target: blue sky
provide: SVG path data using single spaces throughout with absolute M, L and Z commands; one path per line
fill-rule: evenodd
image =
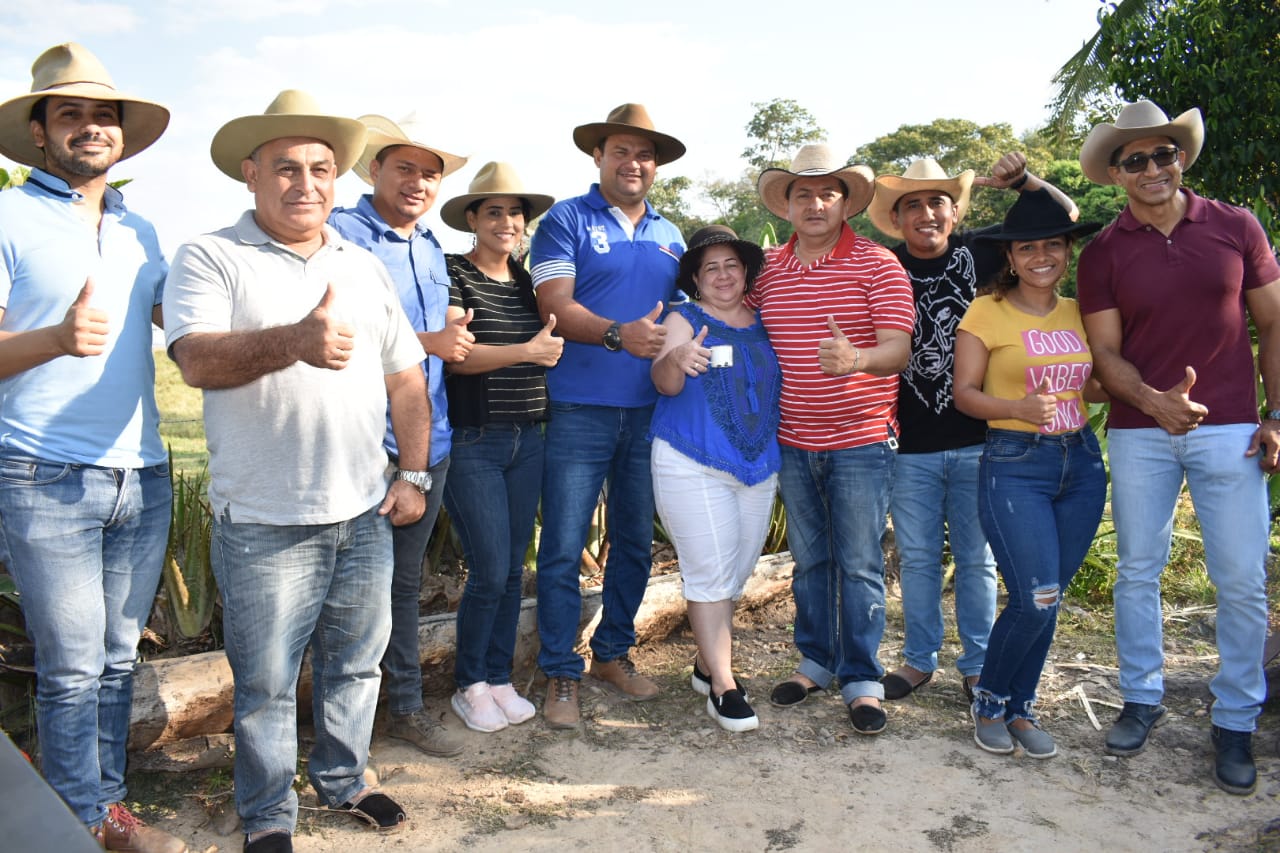
M 572 147 L 573 126 L 603 119 L 612 107 L 627 101 L 644 102 L 659 129 L 685 141 L 689 153 L 658 174 L 736 178 L 753 102 L 792 97 L 814 114 L 841 154 L 901 126 L 945 117 L 1010 123 L 1018 133 L 1044 122 L 1053 73 L 1095 31 L 1099 0 L 809 0 L 803 3 L 652 1 L 642 3 L 428 0 L 399 4 L 361 0 L 155 0 L 107 3 L 66 0 L 7 0 L 0 30 L 0 101 L 30 90 L 30 64 L 48 45 L 80 40 L 103 60 L 121 90 L 164 103 L 173 112 L 169 129 L 155 146 L 114 168 L 112 178 L 134 178 L 125 195 L 130 207 L 156 222 L 166 254 L 190 236 L 230 224 L 252 201 L 246 190 L 217 171 L 207 154 L 213 133 L 230 118 L 262 112 L 281 88 L 306 88 L 331 112 L 353 116 L 373 112 L 395 119 L 415 110 L 436 128 L 428 142 L 472 158 L 463 170 L 445 179 L 438 202 L 461 193 L 484 161 L 513 162 L 529 190 L 562 197 L 582 193 L 593 179 L 592 161 Z M 337 203 L 350 206 L 365 186 L 353 173 L 338 180 Z M 470 244 L 431 214 L 428 221 L 450 250 Z

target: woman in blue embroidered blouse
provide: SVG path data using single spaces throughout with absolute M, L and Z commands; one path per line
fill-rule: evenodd
M 732 621 L 734 608 L 761 552 L 773 504 L 780 460 L 776 437 L 779 413 L 780 374 L 775 355 L 757 313 L 743 304 L 743 298 L 764 266 L 763 250 L 718 224 L 695 232 L 680 263 L 677 285 L 694 301 L 675 305 L 663 322 L 668 334 L 650 372 L 660 395 L 651 423 L 651 462 L 656 508 L 677 550 L 690 622 L 698 649 L 691 679 L 692 688 L 707 697 L 707 713 L 728 731 L 749 731 L 759 724 L 732 669 Z

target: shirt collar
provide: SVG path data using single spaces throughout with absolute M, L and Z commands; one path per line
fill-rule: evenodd
M 70 188 L 69 184 L 62 178 L 53 175 L 41 169 L 33 167 L 25 181 L 49 197 L 75 203 L 85 200 L 83 194 Z M 109 211 L 120 212 L 124 210 L 123 197 L 121 192 L 108 184 L 104 192 L 104 208 Z
M 586 203 L 594 209 L 603 211 L 615 206 L 610 204 L 600 191 L 598 183 L 593 183 L 586 197 Z M 661 218 L 646 198 L 644 202 L 645 206 L 645 218 L 653 219 L 657 219 Z
M 283 250 L 293 252 L 287 249 L 263 230 L 256 221 L 253 209 L 247 209 L 233 227 L 238 241 L 243 244 L 256 246 L 271 245 L 277 246 Z M 323 227 L 324 233 L 324 244 L 321 251 L 331 247 L 336 250 L 340 250 L 344 241 L 336 230 L 326 222 Z
M 841 226 L 841 232 L 836 244 L 829 253 L 814 263 L 818 263 L 828 258 L 844 258 L 852 255 L 856 236 L 846 221 Z M 799 263 L 799 259 L 795 254 L 795 247 L 798 242 L 798 234 L 793 232 L 785 247 L 785 252 Z
M 421 219 L 414 223 L 414 231 L 411 238 L 406 238 L 389 225 L 377 211 L 372 202 L 372 194 L 364 194 L 359 198 L 356 208 L 357 212 L 377 227 L 384 238 L 399 241 L 408 242 L 412 239 L 421 236 L 433 237 L 429 228 L 423 225 Z
M 1208 206 L 1205 200 L 1186 187 L 1180 187 L 1179 192 L 1183 193 L 1186 199 L 1186 207 L 1182 220 L 1197 222 L 1204 222 L 1208 213 Z M 1127 203 L 1117 220 L 1118 227 L 1128 231 L 1135 231 L 1147 228 L 1146 224 L 1138 220 Z

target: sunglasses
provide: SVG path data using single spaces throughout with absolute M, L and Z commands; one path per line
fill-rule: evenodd
M 1127 173 L 1136 174 L 1146 171 L 1149 161 L 1154 161 L 1157 167 L 1168 167 L 1175 161 L 1180 150 L 1177 146 L 1157 149 L 1149 154 L 1142 152 L 1133 154 L 1116 164 Z

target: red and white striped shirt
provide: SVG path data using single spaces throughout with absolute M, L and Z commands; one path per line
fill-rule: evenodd
M 892 253 L 875 242 L 854 233 L 846 224 L 833 251 L 807 267 L 795 255 L 796 236 L 785 245 L 769 250 L 767 264 L 745 301 L 759 310 L 782 369 L 780 443 L 811 451 L 845 449 L 884 441 L 897 433 L 897 376 L 877 377 L 859 371 L 843 377 L 823 374 L 818 361 L 818 342 L 832 336 L 826 320 L 831 315 L 855 348 L 876 347 L 876 330 L 893 329 L 912 334 L 915 316 L 911 284 L 901 264 Z

